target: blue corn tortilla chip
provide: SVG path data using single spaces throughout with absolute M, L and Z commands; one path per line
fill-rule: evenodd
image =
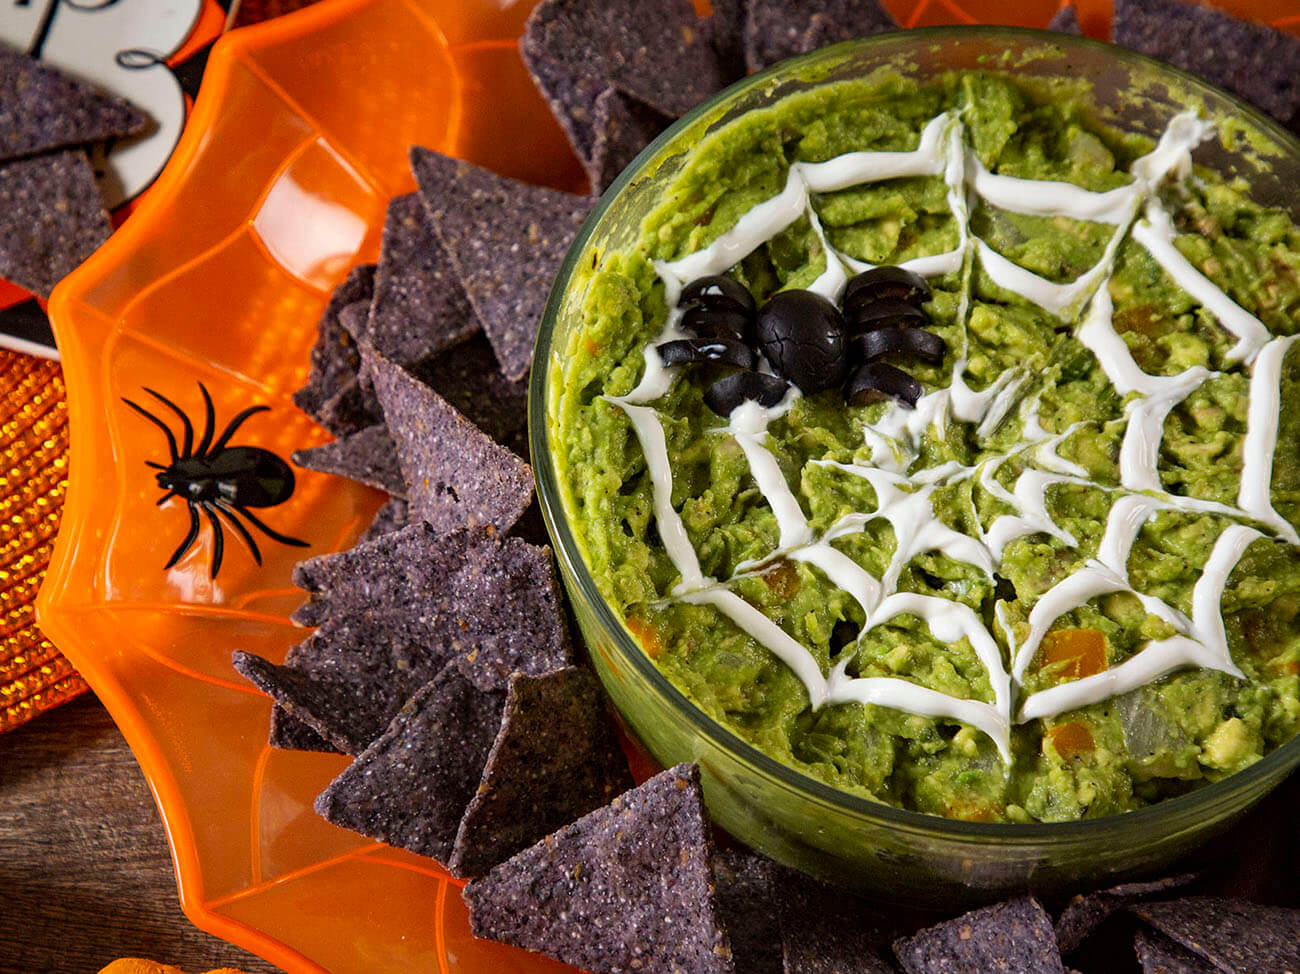
M 406 485 L 396 458 L 395 447 L 386 427 L 382 424 L 377 424 L 317 447 L 295 451 L 291 455 L 293 462 L 302 468 L 338 475 L 385 491 L 397 497 L 405 497 Z
M 793 974 L 893 974 L 897 970 L 889 950 L 890 943 L 900 932 L 881 912 L 850 892 L 829 886 L 803 874 L 777 866 L 773 881 L 773 893 L 780 906 L 778 913 L 785 973 Z
M 386 729 L 316 798 L 315 809 L 326 821 L 446 864 L 465 808 L 472 798 L 500 723 L 505 694 L 498 692 L 482 692 L 470 685 L 453 666 L 447 668 L 403 705 Z
M 591 162 L 596 141 L 596 100 L 609 87 L 621 89 L 664 115 L 677 118 L 724 87 L 731 79 L 722 66 L 689 0 L 660 0 L 654 3 L 609 3 L 604 0 L 544 0 L 535 7 L 526 24 L 520 47 L 526 65 L 565 131 L 581 161 Z
M 456 575 L 452 594 L 460 609 L 457 621 L 463 633 L 456 639 L 456 658 L 464 674 L 481 688 L 505 688 L 513 673 L 539 676 L 576 662 L 565 618 L 563 597 L 549 547 L 540 547 L 517 538 L 506 538 L 477 550 L 491 555 L 470 559 Z
M 292 580 L 310 593 L 310 600 L 293 613 L 294 621 L 305 626 L 364 621 L 382 629 L 388 639 L 404 638 L 433 656 L 437 666 L 454 657 L 466 677 L 483 689 L 505 689 L 512 674 L 520 672 L 536 676 L 574 664 L 574 653 L 565 620 L 562 597 L 550 550 L 488 529 L 467 529 L 442 537 L 422 522 L 338 553 L 321 556 L 299 563 Z M 290 653 L 290 662 L 300 657 L 296 650 Z
M 362 337 L 386 358 L 408 367 L 471 338 L 480 328 L 453 265 L 434 232 L 419 196 L 413 193 L 394 198 L 389 205 L 384 226 L 381 253 L 376 272 L 374 292 Z
M 606 804 L 634 785 L 596 678 L 587 668 L 567 667 L 538 677 L 517 673 L 510 680 L 503 718 L 477 789 L 462 818 L 447 865 L 454 876 L 478 876 L 561 827 Z
M 1134 947 L 1144 974 L 1218 974 L 1218 968 L 1159 933 L 1152 931 L 1139 930 L 1135 935 Z
M 533 475 L 529 465 L 508 449 L 496 443 L 433 390 L 365 344 L 363 356 L 397 452 L 411 511 L 443 534 L 465 526 L 491 525 L 501 532 L 509 531 L 533 498 Z
M 1065 974 L 1050 917 L 1035 898 L 1023 897 L 972 911 L 954 919 L 942 922 L 894 943 L 894 951 L 907 974 L 931 974 L 962 971 L 1020 971 L 1038 974 Z
M 363 544 L 381 536 L 393 533 L 407 527 L 410 523 L 409 511 L 407 503 L 404 498 L 394 497 L 379 509 L 369 525 L 358 540 L 358 544 Z
M 797 43 L 797 53 L 804 53 L 837 43 L 900 29 L 898 24 L 884 8 L 872 0 L 840 0 L 823 5 L 824 9 L 813 14 L 809 21 L 809 25 Z
M 746 65 L 750 71 L 759 71 L 787 58 L 832 43 L 899 29 L 893 17 L 875 0 L 748 0 L 743 39 Z
M 317 678 L 312 675 L 287 666 L 274 664 L 255 654 L 237 651 L 231 656 L 234 669 L 275 702 L 273 713 L 280 712 L 292 721 L 293 726 L 286 729 L 295 739 L 306 738 L 305 728 L 314 732 L 332 747 L 347 753 L 359 753 L 377 732 L 371 725 L 373 714 L 349 713 L 348 708 L 356 695 L 351 686 Z M 361 739 L 365 733 L 371 734 L 369 738 Z
M 42 297 L 48 297 L 53 287 L 109 238 L 111 225 L 88 158 L 82 149 L 72 149 L 0 163 L 0 245 L 0 276 Z
M 459 616 L 461 611 L 454 603 L 456 574 L 467 566 L 497 557 L 502 541 L 493 531 L 466 529 L 442 537 L 421 521 L 397 531 L 388 533 L 341 552 L 322 555 L 297 563 L 292 576 L 293 583 L 308 592 L 311 599 L 292 614 L 294 622 L 311 627 L 331 620 L 364 615 L 372 619 L 388 619 L 412 633 L 433 634 L 436 617 L 447 615 Z
M 469 882 L 463 891 L 474 935 L 542 953 L 593 973 L 630 971 L 655 972 L 688 971 L 694 974 L 730 974 L 735 970 L 726 934 L 719 921 L 711 864 L 712 846 L 695 765 L 679 765 L 658 775 L 492 869 L 486 876 Z
M 62 148 L 127 136 L 141 132 L 148 124 L 148 118 L 126 101 L 58 71 L 0 43 L 0 162 Z
M 281 749 L 336 753 L 338 750 L 300 718 L 295 717 L 279 704 L 273 704 L 270 723 L 269 742 L 270 746 Z
M 423 523 L 335 556 L 323 571 L 341 571 L 349 564 L 361 566 L 363 574 L 356 582 L 318 593 L 294 618 L 322 623 L 308 639 L 289 650 L 284 665 L 278 667 L 242 653 L 235 667 L 338 749 L 357 755 L 380 733 L 406 700 L 445 667 L 450 658 L 462 654 L 466 635 L 455 585 L 461 571 L 480 572 L 480 563 L 498 556 L 493 536 L 481 531 L 463 531 L 437 539 Z
M 504 375 L 517 381 L 527 374 L 544 304 L 561 262 L 594 202 L 589 198 L 525 184 L 417 146 L 411 152 L 412 167 L 434 229 L 453 262 L 469 300 L 495 352 Z
M 1256 22 L 1243 20 L 1209 6 L 1177 0 L 1115 0 L 1112 27 L 1112 42 L 1169 63 L 1242 97 L 1281 122 L 1289 122 L 1300 113 L 1300 38 Z
M 317 325 L 317 337 L 310 354 L 310 368 L 306 384 L 293 395 L 295 404 L 336 435 L 344 435 L 374 424 L 378 417 L 369 416 L 357 377 L 360 366 L 360 355 L 354 340 L 339 321 L 340 312 L 350 304 L 370 299 L 373 293 L 375 264 L 355 266 L 332 294 Z
M 426 384 L 490 438 L 526 460 L 528 456 L 527 433 L 527 381 L 513 381 L 502 374 L 489 342 L 481 332 L 473 337 L 412 367 L 411 373 Z
M 780 930 L 774 885 L 776 865 L 772 860 L 754 853 L 731 850 L 719 850 L 713 861 L 718 913 L 729 940 L 736 970 L 745 974 L 784 974 L 781 938 L 775 934 Z
M 729 84 L 744 77 L 746 73 L 743 42 L 746 0 L 710 0 L 711 14 L 699 24 L 714 51 L 725 81 Z
M 364 298 L 344 306 L 338 314 L 339 323 L 352 338 L 354 342 L 364 339 L 369 312 L 371 298 Z
M 1300 971 L 1300 909 L 1264 906 L 1243 900 L 1208 897 L 1187 897 L 1182 899 L 1142 904 L 1130 907 L 1131 911 L 1168 938 L 1225 972 L 1250 971 Z
M 1196 879 L 1196 874 L 1182 874 L 1152 881 L 1128 883 L 1073 897 L 1056 921 L 1055 930 L 1059 948 L 1063 955 L 1068 955 L 1078 948 L 1097 927 L 1114 913 L 1133 903 L 1188 884 Z
M 600 195 L 614 180 L 656 136 L 671 124 L 672 119 L 638 99 L 615 88 L 608 88 L 598 96 L 594 106 L 595 118 L 595 135 L 591 159 L 584 164 L 593 195 Z
M 1083 33 L 1080 24 L 1076 7 L 1072 4 L 1066 4 L 1055 13 L 1047 25 L 1047 30 L 1079 36 Z

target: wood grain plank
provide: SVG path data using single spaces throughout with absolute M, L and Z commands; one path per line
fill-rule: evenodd
M 169 850 L 151 793 L 126 743 L 101 705 L 89 694 L 0 737 L 0 974 L 31 974 L 44 971 L 92 974 L 117 957 L 142 956 L 179 966 L 192 974 L 223 966 L 239 968 L 254 974 L 268 974 L 279 969 L 192 926 L 180 910 Z

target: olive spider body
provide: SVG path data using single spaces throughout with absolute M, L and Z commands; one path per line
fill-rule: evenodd
M 258 447 L 226 445 L 242 423 L 257 412 L 269 411 L 267 406 L 251 406 L 235 416 L 214 442 L 215 412 L 211 396 L 200 381 L 199 386 L 205 406 L 205 426 L 199 444 L 194 444 L 194 427 L 181 408 L 153 389 L 144 390 L 181 420 L 184 443 L 178 446 L 174 433 L 164 421 L 128 398 L 124 403 L 164 432 L 170 453 L 170 465 L 146 460 L 146 465 L 157 471 L 156 482 L 165 492 L 158 500 L 159 505 L 176 496 L 186 503 L 190 517 L 190 530 L 164 566 L 165 571 L 175 565 L 197 540 L 201 529 L 200 512 L 207 517 L 213 537 L 210 577 L 215 578 L 222 564 L 224 552 L 224 522 L 240 536 L 260 566 L 261 552 L 243 520 L 276 542 L 294 546 L 307 546 L 307 542 L 275 532 L 248 509 L 272 507 L 287 501 L 294 491 L 295 479 L 289 464 L 272 452 Z

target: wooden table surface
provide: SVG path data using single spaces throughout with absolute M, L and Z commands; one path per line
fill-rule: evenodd
M 93 974 L 117 957 L 138 956 L 173 964 L 192 974 L 224 966 L 261 974 L 279 969 L 192 926 L 180 910 L 170 854 L 156 807 L 144 778 L 119 731 L 93 695 L 88 694 L 0 737 L 0 974 Z
M 277 971 L 273 966 L 192 927 L 179 908 L 171 860 L 155 804 L 135 760 L 105 710 L 90 694 L 0 737 L 0 974 L 93 974 L 116 957 L 142 956 L 179 966 L 190 974 L 228 965 L 256 974 Z M 1295 775 L 1225 838 L 1180 867 L 1208 870 L 1195 892 L 1216 895 L 1239 895 L 1263 903 L 1300 907 L 1300 777 Z M 1132 932 L 1120 922 L 1070 960 L 1080 971 L 1113 974 L 1137 970 L 1131 946 Z

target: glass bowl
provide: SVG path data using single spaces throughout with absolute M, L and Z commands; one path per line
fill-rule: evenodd
M 950 820 L 879 804 L 836 790 L 763 754 L 709 717 L 663 676 L 599 593 L 569 519 L 570 503 L 552 452 L 553 423 L 564 352 L 580 319 L 587 269 L 599 255 L 631 247 L 644 218 L 682 167 L 684 154 L 707 133 L 753 109 L 769 106 L 786 95 L 835 79 L 860 77 L 885 66 L 924 80 L 950 70 L 1009 70 L 1021 77 L 1085 79 L 1092 84 L 1095 114 L 1104 124 L 1155 137 L 1173 114 L 1194 106 L 1238 138 L 1207 143 L 1195 152 L 1198 163 L 1249 179 L 1257 202 L 1282 207 L 1300 221 L 1300 141 L 1243 103 L 1173 68 L 1096 41 L 1022 29 L 941 27 L 880 36 L 814 52 L 739 83 L 682 119 L 650 146 L 608 191 L 576 239 L 550 296 L 537 344 L 530 388 L 530 435 L 542 506 L 573 607 L 600 677 L 628 727 L 663 766 L 690 759 L 700 764 L 709 813 L 732 836 L 786 864 L 894 901 L 947 909 L 1030 888 L 1047 895 L 1086 885 L 1101 885 L 1157 871 L 1230 825 L 1300 764 L 1300 739 L 1293 740 L 1244 771 L 1192 793 L 1122 815 L 1058 824 L 1000 824 Z

